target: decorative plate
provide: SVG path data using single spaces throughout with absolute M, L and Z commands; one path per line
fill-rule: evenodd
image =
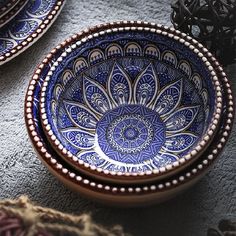
M 183 160 L 193 159 L 199 155 L 209 143 L 216 131 L 221 112 L 221 90 L 218 79 L 210 63 L 203 57 L 194 52 L 194 48 L 188 47 L 168 35 L 145 28 L 141 29 L 135 26 L 128 28 L 122 28 L 112 27 L 107 31 L 98 32 L 79 41 L 69 47 L 52 67 L 42 88 L 41 110 L 44 127 L 47 136 L 60 155 L 80 170 L 90 174 L 97 175 L 101 172 L 118 176 L 125 175 L 141 175 L 153 173 L 166 172 L 176 170 L 180 170 L 179 166 L 183 164 Z
M 10 11 L 20 0 L 0 0 L 0 18 L 2 17 Z
M 22 52 L 34 43 L 38 39 L 42 36 L 55 20 L 59 14 L 66 0 L 30 0 L 20 13 L 14 20 L 14 23 L 10 23 L 1 28 L 0 37 L 0 66 L 13 58 Z
M 29 85 L 25 102 L 25 119 L 29 135 L 36 150 L 39 156 L 50 171 L 66 184 L 75 190 L 89 197 L 107 204 L 118 204 L 121 206 L 137 206 L 150 204 L 155 202 L 162 201 L 174 196 L 178 192 L 188 187 L 198 180 L 208 170 L 212 163 L 223 149 L 226 143 L 233 125 L 234 107 L 232 93 L 227 79 L 222 69 L 210 53 L 208 58 L 214 63 L 214 67 L 217 71 L 222 83 L 224 96 L 222 103 L 224 106 L 224 114 L 220 122 L 221 128 L 214 139 L 212 144 L 201 158 L 190 167 L 179 174 L 167 179 L 146 185 L 132 186 L 118 186 L 101 183 L 82 176 L 58 157 L 50 146 L 45 137 L 40 120 L 39 107 L 39 101 L 41 86 L 46 77 L 52 63 L 56 61 L 60 54 L 64 44 L 60 44 L 52 53 L 47 56 L 44 61 L 37 69 Z M 81 38 L 81 35 L 77 35 L 63 43 L 66 44 L 71 41 L 75 41 Z M 139 23 L 139 26 L 154 27 L 153 25 Z M 104 29 L 108 25 L 102 25 L 96 29 Z M 202 44 L 197 44 L 200 48 L 202 51 Z M 92 28 L 88 33 L 93 33 Z M 82 35 L 87 34 L 84 31 Z M 185 36 L 181 34 L 183 38 Z
M 20 11 L 24 8 L 29 0 L 20 0 L 9 12 L 0 18 L 0 28 L 1 28 L 9 22 L 16 16 L 18 15 Z

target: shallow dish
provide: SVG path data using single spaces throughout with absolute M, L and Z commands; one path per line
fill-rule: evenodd
M 2 17 L 10 11 L 20 0 L 0 0 L 0 18 Z
M 7 24 L 9 22 L 14 19 L 26 5 L 29 0 L 19 0 L 15 6 L 6 14 L 0 18 L 0 28 L 1 28 Z
M 0 65 L 5 63 L 21 53 L 25 50 L 35 42 L 48 30 L 51 25 L 55 20 L 59 14 L 66 0 L 29 0 L 29 1 L 20 13 L 14 19 L 14 23 L 5 25 L 0 32 Z
M 221 128 L 214 139 L 212 144 L 204 154 L 203 156 L 187 169 L 176 175 L 170 178 L 147 185 L 133 186 L 134 185 L 127 186 L 111 185 L 92 180 L 86 176 L 82 176 L 58 157 L 48 143 L 42 130 L 39 112 L 39 96 L 42 84 L 50 68 L 49 64 L 56 60 L 61 53 L 61 49 L 64 45 L 59 45 L 56 50 L 52 51 L 37 69 L 29 85 L 25 102 L 25 116 L 27 128 L 29 135 L 34 147 L 37 152 L 39 157 L 51 172 L 68 186 L 86 196 L 98 201 L 108 204 L 124 206 L 137 206 L 146 205 L 166 200 L 174 196 L 194 183 L 207 171 L 213 162 L 219 155 L 226 143 L 233 125 L 234 110 L 232 92 L 226 77 L 222 69 L 212 56 L 211 54 L 206 54 L 214 64 L 223 86 L 224 98 L 223 102 L 224 106 L 224 114 L 220 123 Z M 67 41 L 74 41 L 81 36 L 77 35 Z M 200 49 L 202 49 L 202 45 L 196 44 Z M 140 23 L 142 26 L 144 23 Z
M 222 95 L 218 79 L 213 68 L 204 56 L 197 52 L 193 45 L 186 46 L 184 41 L 181 37 L 175 38 L 173 33 L 169 34 L 164 30 L 141 27 L 134 23 L 126 27 L 112 26 L 106 31 L 100 30 L 84 38 L 73 44 L 69 44 L 50 70 L 43 86 L 41 96 L 41 116 L 43 121 L 45 133 L 54 148 L 63 158 L 81 171 L 89 175 L 109 181 L 136 182 L 139 176 L 142 181 L 151 181 L 150 173 L 156 174 L 155 178 L 161 177 L 180 170 L 200 155 L 209 144 L 217 129 L 222 107 Z

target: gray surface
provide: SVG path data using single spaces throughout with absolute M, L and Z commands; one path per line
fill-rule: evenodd
M 68 0 L 60 16 L 45 36 L 29 49 L 17 58 L 0 68 L 0 154 L 0 198 L 13 198 L 23 194 L 29 195 L 31 199 L 45 206 L 51 207 L 68 212 L 78 213 L 91 212 L 95 220 L 106 225 L 122 224 L 126 231 L 138 236 L 144 235 L 155 236 L 159 235 L 164 236 L 178 235 L 185 236 L 191 235 L 196 236 L 206 235 L 206 229 L 210 226 L 215 226 L 222 217 L 236 217 L 236 163 L 235 159 L 236 149 L 235 145 L 236 129 L 234 129 L 233 134 L 221 158 L 214 166 L 206 177 L 186 193 L 166 203 L 149 208 L 124 210 L 105 207 L 81 198 L 79 194 L 73 193 L 67 189 L 52 176 L 37 158 L 28 139 L 24 125 L 23 110 L 25 91 L 36 66 L 53 47 L 69 36 L 89 26 L 104 22 L 124 19 L 137 20 L 145 20 L 169 25 L 170 1 L 151 0 L 147 1 L 124 0 L 120 1 L 110 0 L 81 1 L 75 0 Z M 231 78 L 235 80 L 236 69 L 230 69 Z

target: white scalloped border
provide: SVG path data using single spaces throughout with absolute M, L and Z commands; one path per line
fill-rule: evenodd
M 40 154 L 45 161 L 62 176 L 79 185 L 83 184 L 86 186 L 91 188 L 96 191 L 105 190 L 105 192 L 118 193 L 139 193 L 143 192 L 146 193 L 149 191 L 154 192 L 162 190 L 166 188 L 175 187 L 188 181 L 208 167 L 218 156 L 219 153 L 224 147 L 232 129 L 233 124 L 234 112 L 234 105 L 232 91 L 226 75 L 223 71 L 223 69 L 212 55 L 211 53 L 204 49 L 203 45 L 199 43 L 195 40 L 188 36 L 184 33 L 177 31 L 176 32 L 194 43 L 196 43 L 199 48 L 203 49 L 203 53 L 212 60 L 212 61 L 218 69 L 221 74 L 224 85 L 226 87 L 228 99 L 227 114 L 227 119 L 224 127 L 224 131 L 221 137 L 219 137 L 219 142 L 215 146 L 211 153 L 194 168 L 183 175 L 181 175 L 171 181 L 163 182 L 157 185 L 154 184 L 146 186 L 140 187 L 116 187 L 105 184 L 101 184 L 85 179 L 73 172 L 71 172 L 66 168 L 63 167 L 47 150 L 44 146 L 41 140 L 36 131 L 35 124 L 32 113 L 33 101 L 33 97 L 35 86 L 40 77 L 40 73 L 43 68 L 51 59 L 56 52 L 63 47 L 68 43 L 78 38 L 83 34 L 89 31 L 85 31 L 73 36 L 59 45 L 49 53 L 42 63 L 35 72 L 30 83 L 26 94 L 25 105 L 25 118 L 28 131 L 33 144 Z M 148 24 L 150 23 L 144 22 L 139 22 L 144 24 Z M 101 25 L 100 27 L 108 25 Z
M 222 95 L 219 81 L 213 68 L 211 64 L 203 54 L 195 46 L 188 42 L 180 36 L 174 35 L 176 31 L 167 27 L 164 27 L 165 30 L 152 28 L 148 27 L 140 27 L 136 25 L 132 27 L 118 27 L 109 29 L 88 35 L 75 43 L 67 47 L 51 68 L 43 84 L 42 89 L 40 103 L 40 107 L 42 122 L 45 131 L 50 140 L 61 155 L 69 160 L 73 164 L 107 175 L 118 176 L 132 176 L 157 175 L 161 175 L 174 169 L 182 165 L 191 159 L 197 156 L 200 151 L 206 146 L 216 132 L 218 123 L 220 119 L 222 110 Z M 80 160 L 70 152 L 62 145 L 53 132 L 47 118 L 46 109 L 45 111 L 46 92 L 47 86 L 53 72 L 67 54 L 72 52 L 72 50 L 80 46 L 88 40 L 98 36 L 114 32 L 121 31 L 134 31 L 132 30 L 149 31 L 166 36 L 173 38 L 188 47 L 201 58 L 209 70 L 212 76 L 213 84 L 215 88 L 216 94 L 216 102 L 215 111 L 212 120 L 211 125 L 201 141 L 199 141 L 198 145 L 188 154 L 177 161 L 165 167 L 163 167 L 149 171 L 137 173 L 126 173 L 104 170 L 88 164 Z M 168 33 L 165 29 L 170 31 L 173 33 Z M 204 48 L 205 53 L 209 51 Z
M 90 180 L 82 177 L 73 172 L 71 172 L 57 161 L 47 150 L 43 145 L 41 141 L 41 137 L 37 134 L 35 130 L 35 126 L 34 122 L 32 118 L 31 107 L 33 106 L 33 102 L 29 102 L 32 98 L 34 87 L 38 79 L 39 79 L 40 70 L 37 71 L 39 74 L 34 76 L 34 77 L 30 84 L 27 94 L 26 115 L 27 122 L 28 128 L 34 144 L 37 148 L 40 154 L 48 163 L 62 175 L 66 178 L 67 176 L 71 180 L 75 181 L 78 184 L 83 184 L 91 187 L 96 190 L 106 190 L 106 192 L 119 193 L 138 193 L 151 191 L 152 192 L 163 190 L 166 188 L 174 187 L 189 180 L 209 166 L 214 160 L 225 144 L 233 123 L 232 118 L 233 117 L 232 113 L 228 113 L 228 117 L 224 131 L 222 136 L 219 142 L 213 150 L 203 161 L 190 171 L 170 181 L 165 182 L 165 181 L 157 185 L 154 184 L 141 187 L 134 187 L 130 186 L 124 187 L 115 187 L 110 185 L 104 184 L 100 184 Z M 233 111 L 233 106 L 232 93 L 226 77 L 224 79 L 225 86 L 228 87 L 229 106 L 229 110 Z
M 58 0 L 55 4 L 54 8 L 53 8 L 47 16 L 42 22 L 36 30 L 23 41 L 15 47 L 8 52 L 1 56 L 0 57 L 0 66 L 9 61 L 18 55 L 29 47 L 39 39 L 50 27 L 56 19 L 57 17 L 60 13 L 66 1 L 67 0 Z
M 17 5 L 13 7 L 7 14 L 0 18 L 0 28 L 1 28 L 11 21 L 21 10 L 25 7 L 29 0 L 20 0 L 19 3 L 15 4 Z

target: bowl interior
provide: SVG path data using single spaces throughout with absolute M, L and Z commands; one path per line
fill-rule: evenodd
M 215 92 L 210 72 L 200 57 L 184 45 L 166 36 L 154 34 L 150 32 L 134 31 L 130 32 L 115 32 L 94 38 L 79 46 L 66 56 L 54 70 L 46 87 L 46 93 L 45 108 L 48 120 L 52 131 L 59 141 L 66 149 L 80 160 L 91 165 L 104 170 L 124 172 L 142 172 L 159 168 L 174 162 L 194 149 L 198 143 L 206 133 L 213 116 L 215 104 Z

